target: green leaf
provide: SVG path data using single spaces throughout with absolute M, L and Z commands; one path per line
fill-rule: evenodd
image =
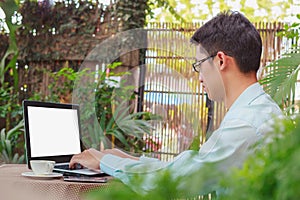
M 260 80 L 260 83 L 264 85 L 266 92 L 270 94 L 273 99 L 283 108 L 285 104 L 288 105 L 294 101 L 295 93 L 295 88 L 297 80 L 299 70 L 300 70 L 300 48 L 292 48 L 285 54 L 279 59 L 273 62 L 264 68 L 267 71 L 269 71 L 264 78 Z
M 104 132 L 106 128 L 105 129 L 106 116 L 106 112 L 102 112 L 102 114 L 100 120 L 100 127 L 101 127 Z
M 109 134 L 114 136 L 122 142 L 122 144 L 123 144 L 127 147 L 129 147 L 128 143 L 125 138 L 123 134 L 123 133 L 118 130 L 112 130 L 114 131 L 109 131 L 105 133 L 108 134 Z
M 22 132 L 20 132 L 24 126 L 24 120 L 21 120 L 18 124 L 7 132 L 7 134 L 6 139 L 10 139 L 9 140 L 13 138 L 11 137 L 13 137 L 20 134 Z
M 6 163 L 10 163 L 10 159 L 6 151 L 4 149 L 2 152 L 2 155 L 1 155 L 4 162 Z
M 112 129 L 112 128 L 115 123 L 115 121 L 113 117 L 111 118 L 110 118 L 108 123 L 107 124 L 106 129 Z
M 8 140 L 3 141 L 5 142 L 5 147 L 7 148 L 5 148 L 7 152 L 8 156 L 8 158 L 11 158 L 12 156 L 12 147 L 11 142 L 12 141 Z
M 23 163 L 25 159 L 25 155 L 21 155 L 18 160 L 18 164 L 19 164 Z
M 18 163 L 19 154 L 18 153 L 14 154 L 14 155 L 12 159 L 12 163 Z

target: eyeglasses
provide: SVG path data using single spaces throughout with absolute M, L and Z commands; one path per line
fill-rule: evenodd
M 217 55 L 212 55 L 210 56 L 209 56 L 205 58 L 195 62 L 195 63 L 192 64 L 194 71 L 199 73 L 200 71 L 201 64 L 207 60 L 216 56 Z

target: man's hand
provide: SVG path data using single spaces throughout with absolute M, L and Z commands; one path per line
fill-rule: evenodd
M 140 158 L 135 157 L 123 152 L 123 151 L 116 149 L 107 149 L 101 152 L 96 150 L 96 149 L 91 148 L 87 150 L 86 150 L 79 154 L 74 155 L 71 159 L 70 162 L 70 168 L 73 168 L 77 165 L 75 164 L 79 164 L 90 169 L 99 170 L 100 168 L 100 161 L 103 157 L 103 156 L 107 154 L 111 154 L 122 158 L 129 158 L 134 160 L 138 160 Z
M 79 164 L 90 169 L 99 170 L 100 168 L 100 161 L 105 154 L 92 148 L 87 150 L 86 150 L 79 154 L 74 155 L 71 159 L 69 164 L 70 168 L 74 168 L 76 164 Z

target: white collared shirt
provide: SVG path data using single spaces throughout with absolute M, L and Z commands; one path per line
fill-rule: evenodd
M 142 156 L 139 161 L 121 158 L 113 155 L 107 155 L 102 158 L 100 164 L 101 170 L 110 175 L 120 179 L 124 184 L 129 184 L 131 175 L 144 176 L 144 183 L 140 186 L 130 186 L 136 190 L 142 192 L 154 188 L 153 181 L 158 173 L 164 170 L 171 170 L 173 177 L 183 176 L 200 169 L 204 164 L 209 163 L 215 164 L 219 170 L 227 172 L 230 167 L 240 167 L 249 153 L 249 147 L 259 141 L 267 131 L 269 122 L 273 120 L 274 116 L 281 116 L 282 112 L 278 106 L 262 88 L 259 83 L 255 83 L 247 88 L 237 99 L 226 114 L 219 128 L 213 132 L 210 138 L 203 144 L 198 152 L 189 150 L 183 152 L 177 156 L 173 161 L 167 162 L 163 162 L 157 159 L 149 158 Z

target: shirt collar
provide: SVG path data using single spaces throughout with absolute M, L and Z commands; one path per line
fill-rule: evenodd
M 256 98 L 262 94 L 264 94 L 264 91 L 261 85 L 257 82 L 251 85 L 245 90 L 243 92 L 236 100 L 229 109 L 230 110 L 228 111 L 233 110 L 238 107 L 245 106 L 251 104 L 251 102 L 255 100 Z

